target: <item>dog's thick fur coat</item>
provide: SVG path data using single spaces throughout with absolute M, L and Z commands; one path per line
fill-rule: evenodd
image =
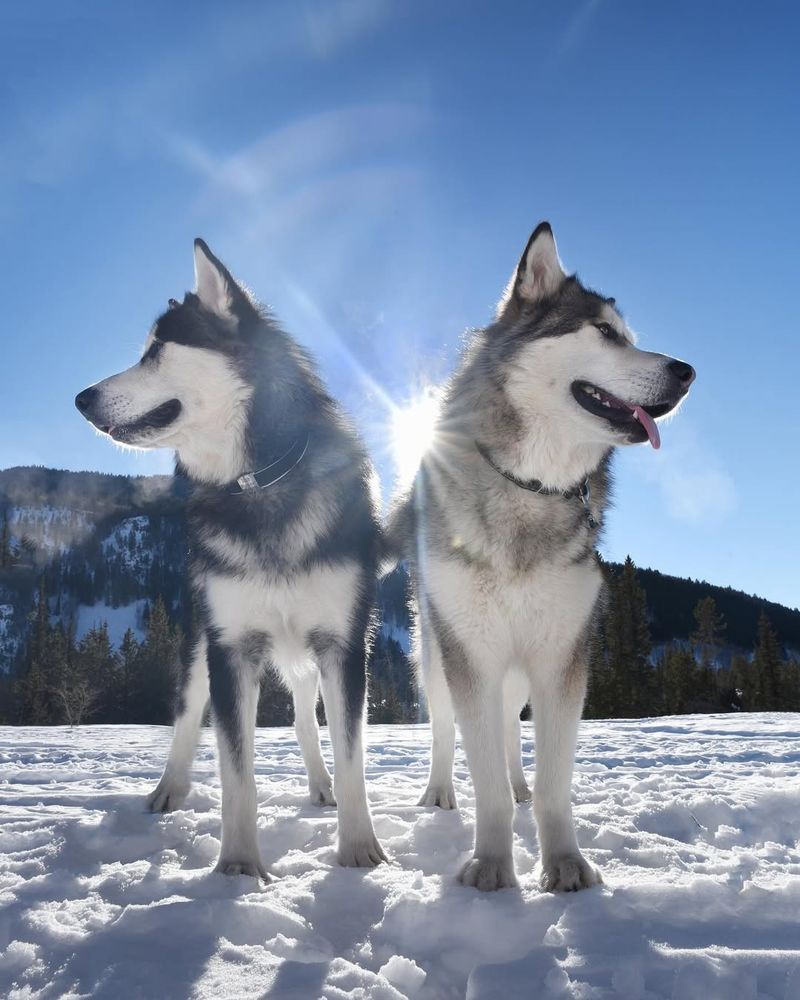
M 372 468 L 360 442 L 322 385 L 307 355 L 252 300 L 201 240 L 195 243 L 196 291 L 170 307 L 154 324 L 139 364 L 80 393 L 75 403 L 93 424 L 119 442 L 138 447 L 171 447 L 177 454 L 177 472 L 189 485 L 190 580 L 198 628 L 184 668 L 172 746 L 163 777 L 147 802 L 155 813 L 179 808 L 187 797 L 197 738 L 209 699 L 216 726 L 222 784 L 222 841 L 218 871 L 270 878 L 262 863 L 257 839 L 254 731 L 261 671 L 274 669 L 293 692 L 296 731 L 306 765 L 312 803 L 339 806 L 338 860 L 345 866 L 371 866 L 386 859 L 373 831 L 364 784 L 362 738 L 366 674 L 380 545 Z M 315 710 L 320 684 L 334 752 L 334 784 L 321 757 Z M 239 477 L 262 470 L 263 488 Z
M 411 492 L 396 504 L 387 529 L 396 551 L 410 563 L 416 608 L 416 659 L 428 698 L 433 734 L 432 770 L 421 804 L 456 807 L 452 776 L 455 719 L 459 724 L 476 795 L 475 853 L 460 873 L 461 882 L 488 891 L 517 884 L 511 852 L 513 803 L 531 797 L 520 762 L 519 709 L 531 698 L 536 740 L 536 773 L 533 797 L 541 852 L 541 886 L 548 890 L 574 890 L 598 884 L 601 875 L 582 856 L 575 834 L 570 799 L 575 742 L 587 683 L 588 640 L 600 605 L 603 582 L 595 550 L 609 496 L 609 458 L 615 445 L 659 440 L 653 420 L 674 408 L 687 391 L 695 372 L 683 362 L 639 350 L 613 301 L 590 291 L 563 271 L 549 224 L 535 230 L 491 325 L 473 334 L 458 370 L 446 390 L 432 446 L 426 452 Z M 587 510 L 578 494 L 588 489 Z

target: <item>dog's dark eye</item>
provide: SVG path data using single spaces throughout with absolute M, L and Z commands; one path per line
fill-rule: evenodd
M 619 340 L 619 333 L 609 324 L 604 322 L 595 324 L 599 332 L 606 338 L 612 340 Z

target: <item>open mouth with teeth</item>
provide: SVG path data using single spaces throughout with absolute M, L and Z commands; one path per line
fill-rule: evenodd
M 654 449 L 660 448 L 660 436 L 655 420 L 671 411 L 677 403 L 666 402 L 645 406 L 626 402 L 598 387 L 583 381 L 574 381 L 571 386 L 572 395 L 579 404 L 590 413 L 606 420 L 627 432 L 630 440 L 634 442 L 643 442 L 648 440 Z
M 177 399 L 171 399 L 149 411 L 131 423 L 111 425 L 97 425 L 100 431 L 107 434 L 113 439 L 121 443 L 131 442 L 146 436 L 150 433 L 164 429 L 174 422 L 180 414 L 183 404 Z

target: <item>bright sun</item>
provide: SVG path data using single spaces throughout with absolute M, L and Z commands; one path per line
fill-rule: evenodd
M 409 484 L 416 474 L 421 458 L 432 442 L 435 423 L 438 416 L 440 403 L 438 398 L 432 389 L 426 389 L 405 406 L 395 408 L 392 415 L 392 443 L 395 466 L 401 485 Z

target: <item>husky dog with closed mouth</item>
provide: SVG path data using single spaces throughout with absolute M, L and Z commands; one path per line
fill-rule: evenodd
M 536 769 L 533 799 L 541 852 L 541 887 L 551 891 L 582 889 L 602 880 L 580 852 L 572 818 L 570 792 L 577 731 L 587 683 L 588 641 L 604 588 L 595 550 L 609 496 L 609 460 L 615 446 L 660 441 L 656 420 L 676 409 L 696 375 L 685 362 L 638 349 L 614 301 L 589 290 L 562 269 L 550 225 L 542 222 L 533 233 L 491 325 L 473 335 L 445 393 L 432 444 L 423 459 L 411 492 L 397 503 L 389 520 L 389 539 L 409 563 L 415 593 L 417 661 L 430 706 L 433 746 L 429 784 L 420 804 L 455 808 L 452 774 L 455 717 L 459 724 L 476 795 L 475 853 L 459 873 L 462 883 L 487 891 L 516 885 L 512 851 L 513 794 L 518 800 L 530 797 L 520 761 L 519 710 L 531 698 L 536 741 Z
M 190 788 L 190 770 L 205 709 L 210 699 L 216 728 L 222 784 L 222 839 L 217 871 L 271 879 L 261 861 L 257 838 L 254 734 L 260 677 L 264 669 L 274 669 L 293 692 L 296 731 L 307 770 L 310 796 L 315 805 L 338 805 L 338 861 L 347 866 L 372 866 L 386 859 L 373 831 L 364 784 L 362 733 L 368 651 L 380 545 L 371 466 L 360 442 L 322 385 L 309 358 L 250 297 L 200 239 L 195 241 L 196 291 L 173 301 L 151 330 L 139 363 L 80 392 L 75 405 L 92 424 L 118 442 L 138 448 L 172 448 L 176 453 L 176 471 L 189 482 L 188 518 L 190 583 L 200 622 L 191 657 L 185 662 L 172 747 L 163 777 L 147 801 L 152 812 L 165 812 L 181 807 Z M 315 710 L 320 684 L 334 752 L 334 786 L 321 756 Z

